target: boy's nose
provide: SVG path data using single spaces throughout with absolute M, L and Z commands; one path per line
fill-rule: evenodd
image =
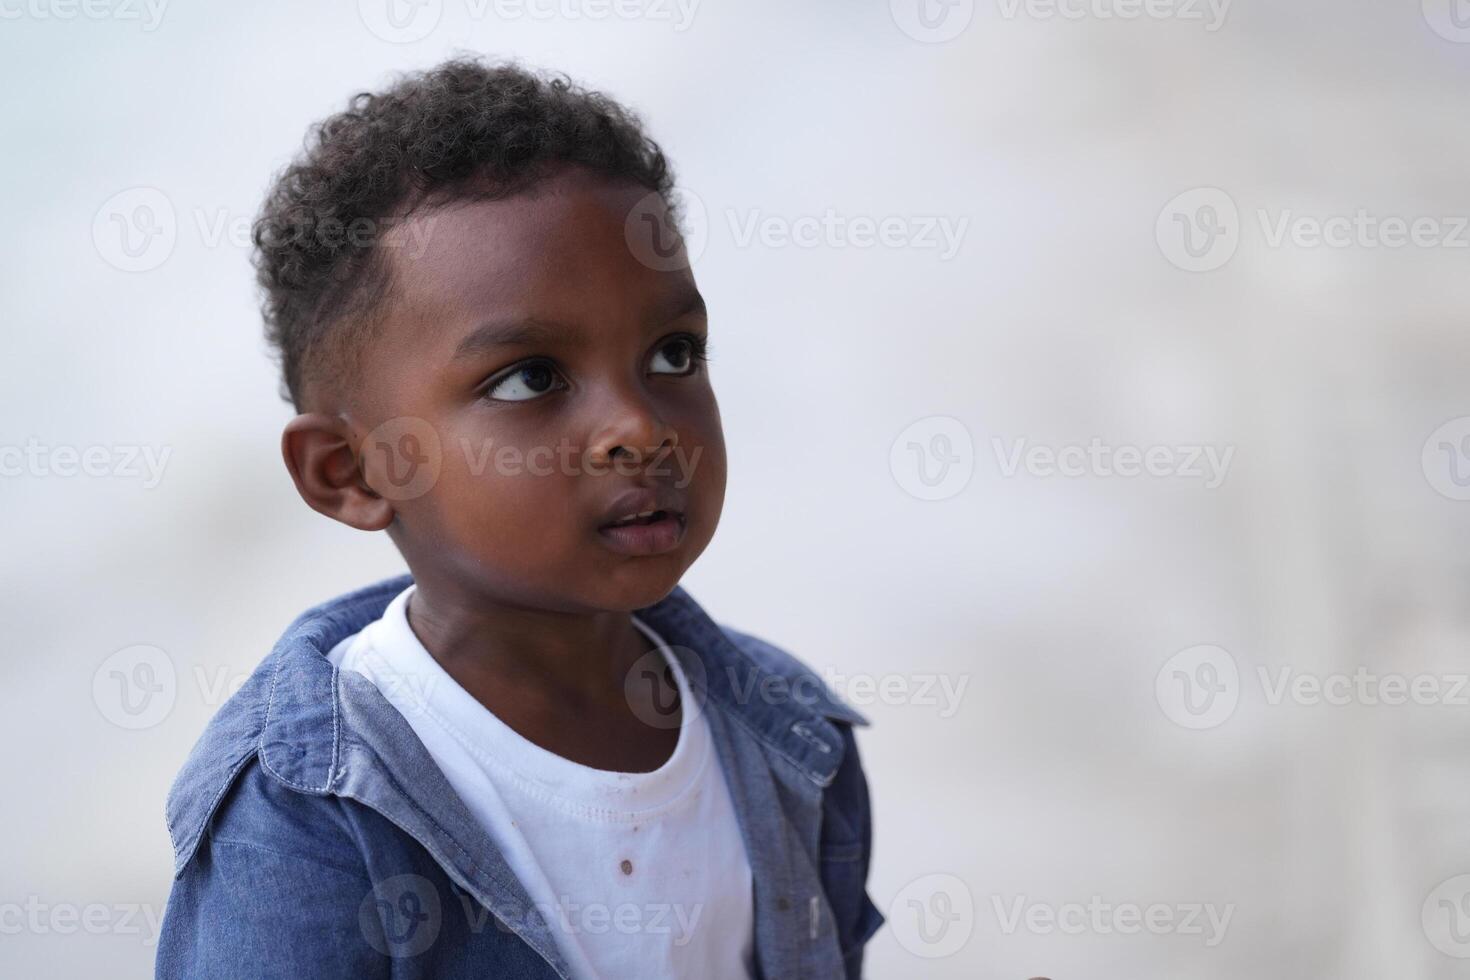
M 588 445 L 589 462 L 594 466 L 607 467 L 620 457 L 629 457 L 629 462 L 640 465 L 677 445 L 678 439 L 677 431 L 656 413 L 646 406 L 624 405 L 612 417 L 607 417 Z

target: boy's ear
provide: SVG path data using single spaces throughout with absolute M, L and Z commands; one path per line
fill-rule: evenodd
M 282 437 L 283 458 L 301 497 L 314 510 L 352 527 L 369 531 L 383 530 L 392 522 L 394 515 L 392 504 L 369 487 L 360 466 L 349 424 L 340 417 L 323 413 L 309 413 L 296 416 L 285 427 Z

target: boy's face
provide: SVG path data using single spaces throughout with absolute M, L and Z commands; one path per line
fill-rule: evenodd
M 384 323 L 363 354 L 348 413 L 364 481 L 393 511 L 389 531 L 422 588 L 439 588 L 472 602 L 481 598 L 567 612 L 635 609 L 663 598 L 710 542 L 725 498 L 726 461 L 719 412 L 705 365 L 699 357 L 708 328 L 702 300 L 686 263 L 646 262 L 636 235 L 652 225 L 634 212 L 648 209 L 647 189 L 568 167 L 525 193 L 497 201 L 458 201 L 411 218 L 384 243 L 393 274 Z M 661 510 L 656 522 L 639 527 L 608 527 L 623 514 Z

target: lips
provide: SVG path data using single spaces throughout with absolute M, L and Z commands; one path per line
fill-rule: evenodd
M 678 547 L 684 535 L 686 520 L 682 495 L 669 491 L 639 489 L 626 492 L 614 498 L 605 511 L 598 529 L 599 538 L 611 551 L 630 556 L 649 556 L 670 552 Z
M 598 526 L 600 530 L 612 527 L 645 526 L 662 519 L 672 519 L 682 523 L 684 518 L 684 496 L 675 491 L 649 488 L 638 488 L 621 493 L 613 498 L 604 509 Z
M 659 509 L 625 517 L 604 526 L 609 527 L 644 526 L 657 522 L 666 518 L 675 517 L 674 512 Z

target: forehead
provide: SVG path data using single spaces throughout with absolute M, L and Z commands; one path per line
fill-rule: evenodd
M 605 322 L 623 313 L 634 316 L 669 293 L 689 290 L 693 279 L 687 268 L 664 272 L 640 261 L 626 236 L 630 218 L 651 209 L 662 213 L 664 204 L 642 186 L 569 168 L 523 192 L 498 200 L 459 199 L 441 207 L 423 209 L 393 229 L 383 242 L 391 279 L 388 320 L 415 319 L 420 343 L 454 343 L 460 333 L 488 315 L 520 315 L 573 320 L 592 315 Z M 426 324 L 434 328 L 428 337 L 422 332 Z

